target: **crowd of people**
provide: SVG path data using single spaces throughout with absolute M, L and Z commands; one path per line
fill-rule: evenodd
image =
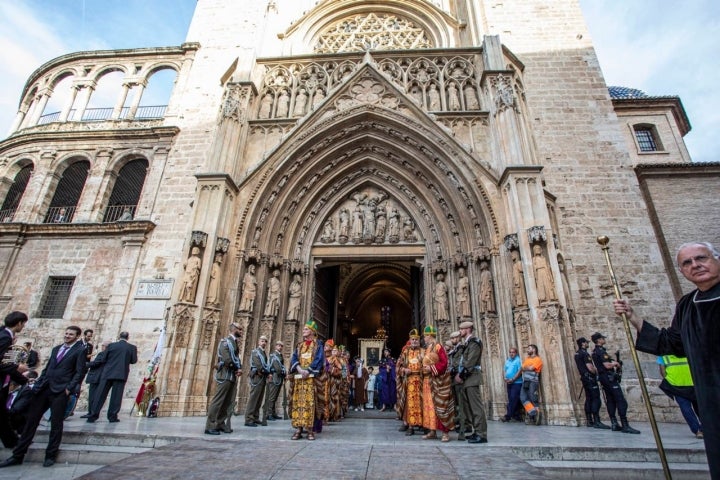
M 121 404 L 122 394 L 129 371 L 129 365 L 137 362 L 137 351 L 135 346 L 128 343 L 129 334 L 121 331 L 119 341 L 103 343 L 104 349 L 93 358 L 92 329 L 82 331 L 78 326 L 70 326 L 65 329 L 62 343 L 53 347 L 42 371 L 37 371 L 40 361 L 38 353 L 31 348 L 32 344 L 27 341 L 23 347 L 15 347 L 15 342 L 28 323 L 28 317 L 24 312 L 14 311 L 7 315 L 0 330 L 0 376 L 4 378 L 0 394 L 0 435 L 4 447 L 12 450 L 12 456 L 0 463 L 0 468 L 22 464 L 41 421 L 49 412 L 50 432 L 43 466 L 50 467 L 55 463 L 62 439 L 63 423 L 68 416 L 72 415 L 84 380 L 89 384 L 87 421 L 91 423 L 96 421 L 108 394 L 112 390 L 108 416 L 109 422 L 119 422 L 117 417 Z

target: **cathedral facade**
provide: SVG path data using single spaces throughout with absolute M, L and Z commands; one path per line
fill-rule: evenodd
M 641 94 L 608 91 L 577 1 L 369 0 L 199 0 L 186 40 L 182 46 L 68 54 L 44 64 L 27 81 L 12 134 L 0 143 L 0 197 L 5 199 L 0 216 L 0 304 L 5 312 L 24 309 L 32 317 L 27 334 L 47 353 L 68 324 L 94 329 L 99 341 L 129 330 L 144 363 L 150 361 L 161 330 L 166 330 L 157 386 L 161 415 L 203 415 L 212 394 L 217 345 L 232 321 L 243 328 L 243 361 L 262 335 L 294 345 L 306 319 L 315 318 L 322 338 L 333 338 L 359 356 L 363 339 L 381 340 L 397 357 L 410 329 L 435 325 L 442 341 L 465 320 L 475 321 L 484 346 L 484 397 L 494 419 L 504 414 L 503 364 L 509 347 L 536 344 L 544 361 L 542 402 L 548 424 L 575 424 L 583 414 L 574 362 L 575 338 L 601 330 L 617 348 L 627 348 L 624 333 L 611 308 L 612 289 L 597 236 L 609 236 L 624 294 L 645 299 L 644 316 L 667 318 L 678 292 L 667 259 L 676 244 L 663 241 L 636 172 L 638 161 L 678 165 L 691 161 L 681 138 L 690 128 L 682 106 L 674 97 L 643 100 Z M 143 105 L 143 94 L 160 71 L 170 71 L 176 76 L 166 107 Z M 114 102 L 97 109 L 92 96 L 110 74 L 118 79 Z M 46 107 L 62 85 L 71 92 L 57 113 Z M 146 373 L 139 367 L 128 385 L 131 395 Z M 239 393 L 238 410 L 243 410 L 246 386 Z

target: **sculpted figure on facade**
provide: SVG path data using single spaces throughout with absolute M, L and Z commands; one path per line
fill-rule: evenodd
M 273 99 L 271 93 L 267 93 L 262 97 L 260 108 L 258 114 L 258 119 L 269 119 L 271 114 L 272 104 Z
M 223 253 L 216 253 L 211 269 L 206 298 L 206 305 L 215 306 L 220 303 L 220 283 L 222 272 Z
M 295 104 L 293 114 L 294 117 L 299 117 L 304 116 L 307 103 L 307 95 L 305 89 L 301 88 L 298 93 L 295 100 Z
M 493 283 L 492 275 L 489 269 L 489 263 L 486 261 L 481 261 L 480 266 L 480 309 L 481 313 L 492 313 L 496 312 Z
M 249 312 L 253 311 L 255 299 L 257 294 L 257 281 L 255 275 L 255 266 L 251 264 L 244 276 L 243 281 L 243 285 L 240 304 L 239 307 L 239 311 L 245 312 Z
M 458 278 L 456 290 L 456 306 L 457 314 L 460 319 L 471 317 L 470 294 L 470 284 L 464 268 L 460 268 L 458 271 Z
M 573 311 L 574 309 L 572 298 L 572 296 L 567 278 L 567 274 L 565 262 L 558 255 L 558 265 L 560 272 L 561 280 L 563 288 L 564 294 L 565 292 L 566 307 L 569 311 Z
M 288 292 L 289 297 L 287 315 L 287 320 L 299 320 L 302 300 L 302 283 L 300 274 L 293 275 L 294 276 Z
M 413 219 L 409 216 L 405 216 L 403 223 L 403 235 L 404 241 L 409 242 L 413 242 L 417 240 L 417 237 L 415 233 L 415 225 Z
M 524 276 L 522 263 L 519 252 L 518 250 L 512 250 L 511 255 L 513 266 L 512 270 L 513 276 L 513 307 L 522 307 L 527 306 L 527 300 Z
M 323 226 L 323 231 L 321 237 L 321 241 L 324 243 L 332 243 L 335 239 L 335 233 L 332 218 L 328 218 L 325 222 Z
M 441 108 L 440 98 L 439 93 L 435 84 L 432 84 L 428 93 L 428 97 L 429 101 L 428 106 L 428 110 L 433 111 L 439 111 Z
M 435 320 L 439 322 L 449 320 L 448 311 L 448 290 L 447 285 L 444 280 L 444 276 L 442 273 L 438 273 L 436 277 L 436 281 L 433 293 L 433 305 L 435 313 Z
M 359 203 L 355 208 L 353 213 L 352 234 L 352 238 L 353 242 L 358 243 L 362 242 L 363 228 L 363 211 Z
M 266 302 L 264 310 L 264 317 L 276 317 L 279 312 L 279 307 L 281 284 L 279 279 L 280 275 L 280 271 L 276 269 L 273 272 L 268 282 Z
M 288 94 L 286 90 L 282 90 L 282 91 L 278 99 L 278 104 L 275 118 L 287 118 L 289 111 L 289 98 Z
M 422 94 L 419 87 L 415 86 L 413 86 L 410 92 L 410 96 L 415 103 L 422 107 L 423 105 L 422 98 Z
M 388 239 L 390 243 L 395 243 L 399 242 L 400 238 L 400 216 L 397 208 L 393 207 L 389 215 L 388 224 Z
M 476 91 L 472 85 L 468 83 L 465 87 L 464 91 L 466 106 L 466 110 L 476 110 L 480 108 Z
M 461 109 L 461 107 L 458 94 L 458 90 L 454 82 L 450 82 L 448 86 L 448 109 L 452 111 L 456 111 Z
M 350 214 L 348 208 L 341 208 L 339 214 L 339 237 L 338 239 L 340 243 L 346 243 L 348 240 L 350 232 Z
M 379 208 L 378 207 L 376 215 L 375 236 L 375 243 L 384 243 L 385 239 L 386 230 L 387 224 L 387 212 L 384 204 Z
M 535 278 L 537 293 L 539 302 L 543 303 L 557 300 L 553 277 L 543 253 L 543 248 L 539 245 L 535 245 L 533 248 L 533 258 L 532 260 Z
M 184 271 L 182 279 L 181 288 L 180 301 L 190 303 L 194 303 L 196 294 L 198 282 L 202 264 L 201 258 L 199 257 L 200 251 L 199 247 L 192 247 L 190 256 L 184 264 Z
M 315 92 L 314 97 L 313 95 L 312 107 L 314 108 L 318 106 L 325 98 L 325 96 L 324 91 L 320 88 L 318 88 Z

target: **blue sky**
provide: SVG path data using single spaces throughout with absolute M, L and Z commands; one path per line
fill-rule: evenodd
M 720 161 L 717 129 L 720 123 L 720 94 L 716 86 L 720 65 L 717 59 L 720 48 L 720 2 L 713 0 L 689 0 L 681 2 L 650 0 L 579 0 L 587 21 L 607 84 L 636 87 L 652 95 L 679 95 L 694 129 L 684 138 L 694 161 Z M 48 60 L 67 53 L 86 50 L 132 48 L 179 45 L 184 41 L 196 0 L 0 0 L 0 138 L 4 137 L 13 121 L 24 82 L 34 70 Z

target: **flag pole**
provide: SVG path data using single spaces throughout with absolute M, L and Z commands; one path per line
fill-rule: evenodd
M 650 422 L 666 480 L 671 480 L 671 475 L 666 456 L 652 407 L 644 376 L 634 343 L 630 326 L 629 321 L 625 313 L 621 315 L 631 354 L 638 376 L 639 383 Z M 604 253 L 608 269 L 611 279 L 616 299 L 621 300 L 622 296 L 613 268 L 609 253 L 609 238 L 606 236 L 598 236 L 597 241 Z

